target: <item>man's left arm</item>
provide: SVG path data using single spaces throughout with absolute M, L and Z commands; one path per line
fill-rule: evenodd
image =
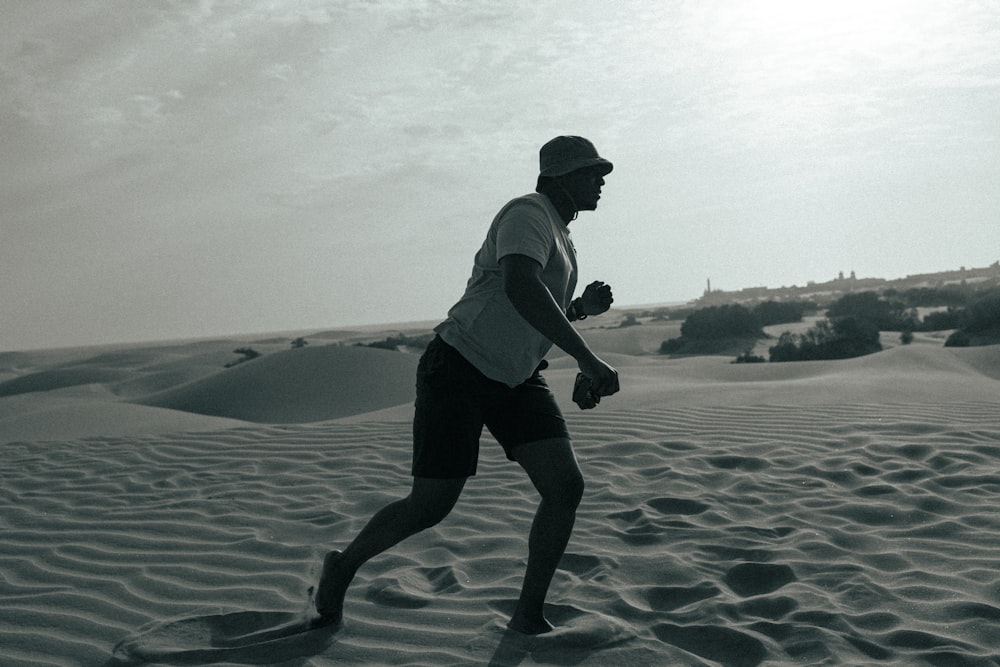
M 588 285 L 581 296 L 573 300 L 567 311 L 567 317 L 570 321 L 581 320 L 591 315 L 598 315 L 607 311 L 613 302 L 613 294 L 610 286 L 601 281 L 595 281 Z

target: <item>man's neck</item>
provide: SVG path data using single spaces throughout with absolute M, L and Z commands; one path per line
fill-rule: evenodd
M 548 197 L 551 202 L 566 226 L 576 218 L 578 211 L 575 204 L 572 199 L 565 191 L 565 189 L 554 183 L 551 187 L 544 188 L 541 193 Z

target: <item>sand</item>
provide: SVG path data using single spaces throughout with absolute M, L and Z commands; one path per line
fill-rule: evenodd
M 671 325 L 600 329 L 593 318 L 586 336 L 621 371 L 623 391 L 587 413 L 569 403 L 574 364 L 557 353 L 546 376 L 563 403 L 588 485 L 576 529 L 549 594 L 549 616 L 560 628 L 551 635 L 527 639 L 504 629 L 520 585 L 536 495 L 523 473 L 485 436 L 479 473 L 446 521 L 366 565 L 348 594 L 344 624 L 244 648 L 232 643 L 207 648 L 209 635 L 245 631 L 293 618 L 304 608 L 324 551 L 345 545 L 373 512 L 409 489 L 410 418 L 416 355 L 335 344 L 339 334 L 329 331 L 297 350 L 283 337 L 0 354 L 0 665 L 36 665 L 544 665 L 632 666 L 881 665 L 1000 665 L 1000 347 L 949 350 L 930 337 L 854 361 L 735 365 L 721 357 L 667 359 L 653 354 Z M 235 348 L 249 344 L 265 356 L 226 369 Z

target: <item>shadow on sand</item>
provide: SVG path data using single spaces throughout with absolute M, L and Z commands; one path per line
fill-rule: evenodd
M 225 612 L 217 610 L 201 610 L 191 615 L 148 624 L 119 642 L 103 667 L 139 667 L 143 665 L 209 665 L 221 662 L 250 665 L 283 665 L 291 667 L 305 663 L 308 658 L 323 652 L 333 644 L 335 635 L 341 626 L 325 623 L 321 619 L 300 612 L 256 611 Z
M 618 619 L 569 605 L 548 604 L 546 608 L 546 615 L 556 626 L 555 630 L 546 634 L 531 636 L 502 627 L 496 628 L 502 631 L 502 635 L 489 663 L 489 667 L 516 667 L 530 657 L 533 662 L 562 665 L 578 664 L 599 651 L 623 644 L 635 638 L 636 634 L 632 627 Z M 512 609 L 514 600 L 505 605 L 493 605 L 502 608 L 509 614 Z

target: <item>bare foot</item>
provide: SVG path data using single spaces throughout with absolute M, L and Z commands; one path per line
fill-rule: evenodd
M 508 622 L 507 627 L 512 630 L 528 635 L 537 635 L 547 633 L 553 631 L 554 627 L 543 616 L 536 619 L 529 619 L 516 615 Z
M 316 588 L 315 599 L 316 610 L 324 620 L 330 623 L 339 623 L 342 619 L 343 605 L 346 591 L 352 577 L 346 576 L 342 569 L 337 567 L 341 551 L 331 551 L 325 556 L 322 573 Z

